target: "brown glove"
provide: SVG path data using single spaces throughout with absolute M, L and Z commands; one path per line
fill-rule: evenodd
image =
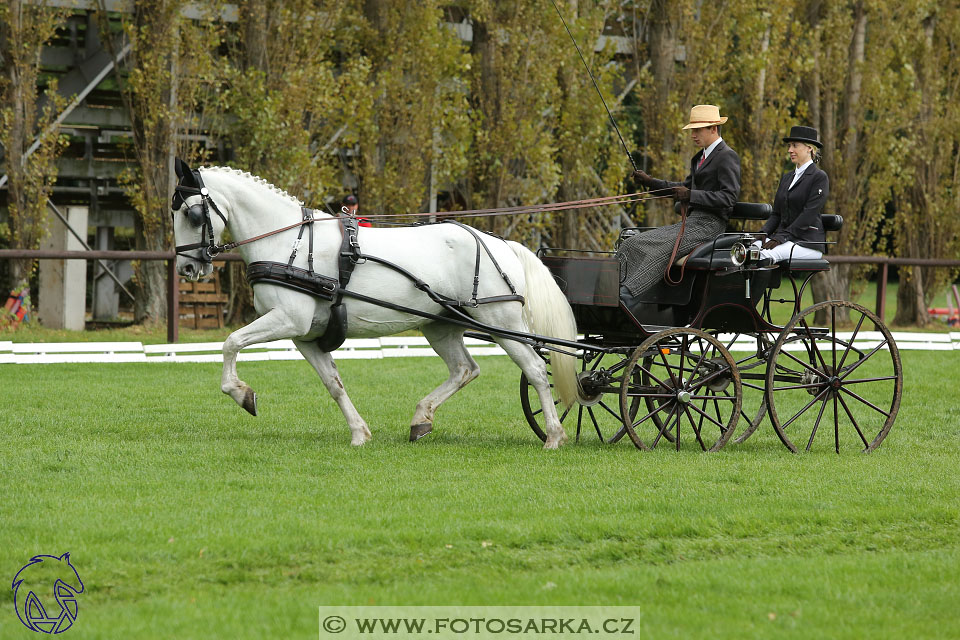
M 690 189 L 684 186 L 679 186 L 674 188 L 674 200 L 681 202 L 689 202 L 691 193 Z
M 780 245 L 782 243 L 774 238 L 769 238 L 762 246 L 762 248 L 767 250 L 772 249 Z
M 657 180 L 653 178 L 641 170 L 636 170 L 633 175 L 636 182 L 639 184 L 648 188 L 651 188 L 657 184 Z
M 765 242 L 767 237 L 766 234 L 761 232 L 762 233 L 756 233 L 752 234 L 754 239 L 755 240 L 761 243 L 761 245 Z

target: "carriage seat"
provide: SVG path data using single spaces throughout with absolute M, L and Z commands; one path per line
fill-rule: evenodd
M 738 234 L 728 234 L 720 237 L 716 242 L 710 241 L 697 246 L 690 254 L 676 261 L 676 266 L 684 266 L 689 269 L 700 270 L 715 270 L 735 267 L 730 258 L 730 247 L 741 238 Z M 824 258 L 816 260 L 790 260 L 779 263 L 781 268 L 791 271 L 826 271 L 830 269 L 830 262 Z M 837 231 L 842 228 L 843 220 L 842 216 L 835 214 L 825 214 L 821 216 L 824 231 Z M 769 215 L 770 205 L 763 204 L 758 206 L 754 211 L 760 211 L 761 206 L 766 207 Z M 750 219 L 766 219 L 764 218 L 746 218 Z M 753 203 L 737 203 L 742 204 L 755 204 Z

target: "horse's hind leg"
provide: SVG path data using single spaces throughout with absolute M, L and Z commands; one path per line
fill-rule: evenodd
M 536 389 L 543 412 L 547 438 L 544 444 L 545 449 L 556 449 L 567 441 L 567 436 L 560 421 L 551 391 L 545 364 L 531 346 L 504 338 L 494 338 L 524 373 L 529 383 Z
M 463 341 L 463 329 L 450 325 L 437 323 L 422 328 L 424 334 L 431 346 L 447 365 L 449 373 L 449 377 L 420 401 L 417 405 L 410 427 L 410 442 L 415 441 L 431 432 L 435 412 L 441 404 L 479 375 L 479 367 L 467 351 Z
M 223 364 L 221 390 L 232 397 L 237 403 L 254 416 L 257 415 L 256 395 L 250 387 L 238 377 L 236 366 L 237 355 L 243 347 L 272 340 L 287 339 L 305 333 L 305 330 L 297 325 L 296 321 L 281 309 L 275 308 L 240 329 L 230 334 L 223 344 Z
M 337 368 L 330 353 L 324 352 L 312 341 L 306 341 L 294 340 L 298 349 L 319 375 L 323 383 L 340 408 L 346 420 L 351 431 L 351 444 L 356 446 L 361 445 L 371 439 L 372 435 L 366 423 L 356 410 L 345 390 Z

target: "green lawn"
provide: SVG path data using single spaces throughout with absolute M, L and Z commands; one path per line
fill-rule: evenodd
M 958 370 L 953 352 L 905 352 L 905 394 L 897 423 L 879 451 L 866 457 L 851 448 L 835 455 L 828 444 L 811 454 L 789 455 L 767 424 L 751 439 L 713 454 L 665 450 L 641 454 L 627 442 L 602 446 L 592 434 L 555 452 L 543 451 L 523 420 L 517 393 L 518 370 L 503 357 L 481 358 L 482 376 L 440 410 L 434 433 L 415 445 L 405 442 L 414 404 L 446 371 L 438 358 L 340 362 L 346 386 L 375 434 L 372 443 L 352 449 L 341 415 L 305 362 L 241 363 L 241 374 L 260 393 L 260 417 L 250 417 L 219 392 L 219 364 L 9 365 L 0 367 L 0 477 L 7 494 L 0 507 L 0 574 L 11 578 L 32 555 L 70 553 L 86 587 L 70 638 L 317 638 L 319 605 L 432 604 L 634 605 L 639 612 L 638 637 L 770 638 L 957 637 L 960 633 L 960 518 L 960 387 L 945 372 Z M 12 590 L 1 589 L 0 639 L 34 637 L 15 617 Z

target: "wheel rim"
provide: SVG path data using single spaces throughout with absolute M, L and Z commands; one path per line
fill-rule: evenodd
M 784 329 L 771 353 L 767 368 L 766 399 L 772 423 L 781 441 L 792 451 L 811 450 L 817 438 L 832 439 L 835 451 L 852 446 L 867 452 L 875 450 L 889 433 L 898 412 L 902 390 L 902 367 L 898 349 L 888 329 L 872 312 L 854 303 L 843 301 L 827 301 L 812 306 L 798 313 Z M 848 311 L 853 328 L 851 332 L 838 332 L 837 316 L 842 309 Z M 813 327 L 813 319 L 819 311 L 826 315 L 828 327 Z M 855 346 L 859 339 L 863 346 Z
M 641 449 L 654 449 L 671 433 L 676 437 L 672 445 L 679 450 L 684 439 L 694 442 L 693 446 L 704 451 L 716 451 L 723 447 L 732 435 L 741 411 L 742 388 L 735 362 L 723 345 L 715 338 L 697 329 L 676 328 L 655 334 L 636 349 L 623 378 L 632 382 L 620 388 L 621 414 L 637 398 L 642 398 L 646 406 L 652 402 L 653 409 L 624 421 L 624 427 L 634 445 Z M 643 380 L 650 380 L 654 384 L 643 384 Z M 661 418 L 655 422 L 654 415 Z M 641 376 L 635 375 L 638 368 Z

